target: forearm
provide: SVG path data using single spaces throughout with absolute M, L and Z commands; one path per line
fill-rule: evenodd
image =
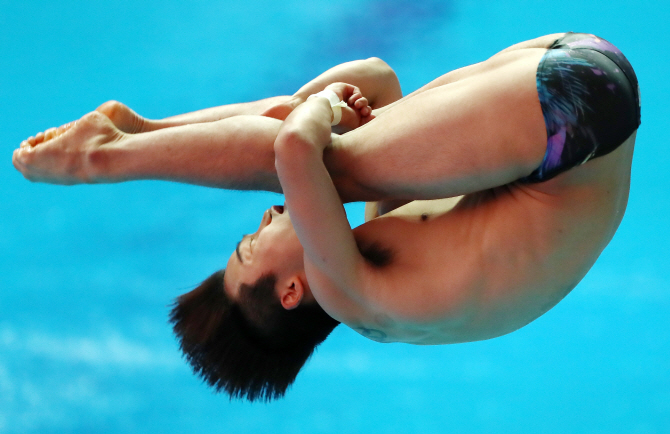
M 327 85 L 337 82 L 342 82 L 357 86 L 368 100 L 373 109 L 382 107 L 402 98 L 402 93 L 398 79 L 393 70 L 384 62 L 376 57 L 371 59 L 353 61 L 338 65 L 328 70 L 311 81 L 298 90 L 294 96 L 300 98 L 303 102 L 310 95 L 323 90 Z
M 315 98 L 299 107 L 289 116 L 279 132 L 274 145 L 276 156 L 275 161 L 276 169 L 284 191 L 286 203 L 296 233 L 304 249 L 306 258 L 340 287 L 351 288 L 355 279 L 360 256 L 338 192 L 328 172 L 323 159 L 323 150 L 331 141 L 331 130 L 330 126 L 332 113 L 329 102 L 323 98 Z

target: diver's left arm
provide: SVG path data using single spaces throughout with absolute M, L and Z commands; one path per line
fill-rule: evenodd
M 306 270 L 308 277 L 316 271 L 319 280 L 325 278 L 329 285 L 348 292 L 352 291 L 358 286 L 364 261 L 358 249 L 341 200 L 323 161 L 323 151 L 331 142 L 331 122 L 332 112 L 329 102 L 324 98 L 314 98 L 297 107 L 287 118 L 280 130 L 274 145 L 276 170 L 284 192 L 288 211 L 299 239 L 305 251 Z

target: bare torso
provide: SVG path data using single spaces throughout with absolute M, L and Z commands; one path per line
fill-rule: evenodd
M 509 333 L 533 321 L 559 302 L 580 282 L 612 238 L 623 217 L 627 203 L 635 132 L 616 150 L 543 183 L 497 182 L 477 174 L 495 173 L 496 168 L 477 167 L 484 161 L 504 162 L 510 147 L 484 148 L 480 144 L 498 140 L 507 133 L 494 130 L 503 125 L 515 125 L 506 144 L 514 143 L 514 134 L 522 134 L 529 146 L 519 152 L 530 156 L 526 173 L 538 166 L 546 149 L 546 132 L 535 89 L 535 68 L 547 47 L 562 34 L 554 34 L 513 46 L 483 63 L 449 73 L 427 86 L 435 95 L 405 103 L 419 119 L 424 116 L 424 137 L 407 136 L 405 142 L 416 149 L 415 153 L 404 150 L 397 144 L 386 146 L 383 135 L 363 137 L 373 122 L 351 133 L 348 143 L 357 155 L 347 160 L 355 169 L 344 167 L 365 185 L 398 185 L 390 196 L 412 195 L 414 186 L 420 185 L 416 198 L 446 197 L 439 178 L 440 165 L 447 167 L 448 185 L 467 193 L 459 198 L 414 201 L 367 222 L 353 230 L 358 244 L 385 251 L 391 257 L 386 265 L 368 264 L 363 283 L 355 293 L 346 294 L 334 287 L 305 261 L 310 282 L 317 286 L 317 299 L 327 312 L 371 339 L 384 342 L 398 341 L 419 344 L 444 344 L 487 339 Z M 518 118 L 500 119 L 500 107 L 478 106 L 471 118 L 458 118 L 457 123 L 449 124 L 450 117 L 433 111 L 421 113 L 421 108 L 433 98 L 448 97 L 465 85 L 472 101 L 495 101 L 495 87 L 486 88 L 492 80 L 528 76 L 508 85 L 516 89 L 510 95 L 510 112 L 519 111 Z M 472 155 L 465 165 L 448 165 L 452 146 L 465 146 Z M 424 170 L 411 170 L 422 165 L 411 158 L 413 154 L 433 154 Z M 461 129 L 477 132 L 477 137 L 468 144 L 469 136 L 458 136 L 458 143 L 450 138 Z M 470 180 L 503 186 L 469 189 Z M 402 115 L 394 119 L 393 108 L 388 111 L 388 126 L 403 122 Z M 393 160 L 393 153 L 400 148 L 398 160 Z
M 337 295 L 320 301 L 325 308 L 349 314 L 338 318 L 367 337 L 384 342 L 398 341 L 419 344 L 444 344 L 488 339 L 514 331 L 542 315 L 567 295 L 586 274 L 613 236 L 623 217 L 628 198 L 630 174 L 635 137 L 635 133 L 614 152 L 571 170 L 547 182 L 536 184 L 516 183 L 451 199 L 412 202 L 365 223 L 354 230 L 357 240 L 363 245 L 375 244 L 392 255 L 388 265 L 378 267 L 371 265 L 365 295 L 358 300 L 347 299 Z

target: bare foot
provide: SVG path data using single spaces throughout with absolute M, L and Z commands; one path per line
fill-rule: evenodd
M 20 143 L 21 147 L 31 146 L 35 146 L 59 136 L 63 134 L 74 125 L 74 122 L 55 128 L 50 128 L 33 136 L 32 136 Z
M 139 115 L 124 104 L 117 101 L 108 101 L 97 108 L 96 111 L 104 115 L 109 118 L 116 128 L 125 133 L 135 134 L 151 130 L 150 125 L 150 121 Z M 22 142 L 19 147 L 36 146 L 60 136 L 77 123 L 76 121 L 55 128 L 51 128 L 30 137 Z
M 294 96 L 292 98 L 284 102 L 275 105 L 269 108 L 260 115 L 273 118 L 284 121 L 288 116 L 296 107 L 304 102 L 304 100 L 298 97 Z
M 34 181 L 68 185 L 72 184 L 100 182 L 108 180 L 100 177 L 100 166 L 105 164 L 100 153 L 96 151 L 102 147 L 116 142 L 123 138 L 124 133 L 116 127 L 108 117 L 94 110 L 77 121 L 62 127 L 45 131 L 23 142 L 20 148 L 15 150 L 13 156 L 13 164 L 27 179 Z
M 126 133 L 135 134 L 150 131 L 150 121 L 139 115 L 123 103 L 114 100 L 104 103 L 95 110 L 101 113 L 108 117 L 118 129 Z

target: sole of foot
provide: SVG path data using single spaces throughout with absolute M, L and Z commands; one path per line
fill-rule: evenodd
M 77 121 L 60 128 L 50 129 L 32 139 L 33 145 L 27 145 L 15 150 L 13 154 L 13 164 L 28 180 L 66 185 L 85 183 L 99 182 L 100 156 L 96 151 L 103 146 L 109 145 L 122 139 L 124 135 L 106 116 L 101 113 L 95 111 L 87 114 Z

